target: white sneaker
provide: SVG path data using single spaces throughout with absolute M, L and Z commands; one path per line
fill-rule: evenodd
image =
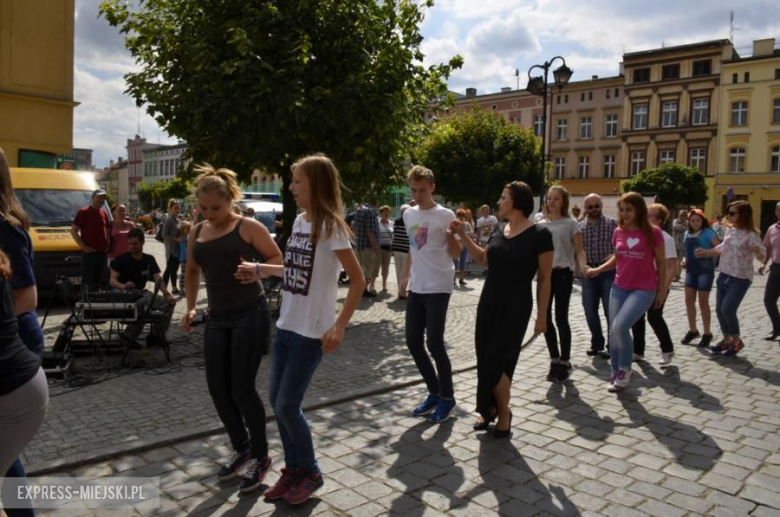
M 608 391 L 612 391 L 614 387 L 614 383 L 617 376 L 617 374 L 613 372 L 612 371 L 607 387 Z
M 671 352 L 667 353 L 661 353 L 661 355 L 659 360 L 659 364 L 662 366 L 667 366 L 671 364 L 672 363 L 672 359 L 674 355 L 674 352 Z
M 619 391 L 627 387 L 628 387 L 632 373 L 631 370 L 620 369 L 615 377 L 614 381 L 609 389 L 612 392 Z

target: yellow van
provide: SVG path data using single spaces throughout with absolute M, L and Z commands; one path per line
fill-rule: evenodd
M 34 252 L 34 272 L 39 289 L 46 290 L 54 286 L 56 274 L 67 276 L 75 286 L 81 285 L 81 250 L 70 234 L 70 228 L 78 210 L 91 203 L 91 193 L 99 188 L 92 173 L 50 169 L 22 168 L 10 168 L 15 194 L 32 222 L 30 234 Z M 103 206 L 111 218 L 110 208 Z

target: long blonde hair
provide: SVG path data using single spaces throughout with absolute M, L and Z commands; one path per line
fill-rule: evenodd
M 214 192 L 218 193 L 223 197 L 232 201 L 238 201 L 242 196 L 237 180 L 237 174 L 232 170 L 225 168 L 216 169 L 208 163 L 204 163 L 194 168 L 196 172 L 200 173 L 193 183 L 194 191 L 196 197 L 203 192 Z M 169 201 L 169 208 L 171 203 L 177 201 L 173 199 Z
M 325 225 L 325 237 L 329 238 L 333 235 L 334 229 L 344 234 L 347 238 L 351 238 L 351 230 L 342 216 L 341 192 L 339 172 L 330 158 L 323 154 L 313 154 L 299 159 L 292 165 L 291 170 L 300 172 L 307 178 L 310 190 L 310 205 L 307 210 L 309 218 L 312 224 L 312 242 L 317 243 L 320 237 L 321 227 Z
M 17 227 L 21 227 L 27 231 L 30 227 L 30 220 L 14 193 L 13 185 L 10 173 L 10 168 L 5 154 L 2 148 L 0 148 L 0 215 L 12 225 Z
M 556 191 L 560 193 L 562 198 L 563 203 L 562 204 L 560 216 L 565 217 L 569 217 L 569 207 L 571 198 L 570 194 L 566 188 L 560 185 L 554 185 L 548 189 L 548 194 L 553 191 Z M 545 201 L 544 205 L 543 212 L 548 220 L 552 214 L 550 212 L 547 206 L 546 197 L 545 195 Z

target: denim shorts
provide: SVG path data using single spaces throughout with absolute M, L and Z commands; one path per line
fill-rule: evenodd
M 703 270 L 693 272 L 687 271 L 685 276 L 684 285 L 687 289 L 689 287 L 695 289 L 696 291 L 711 292 L 714 280 L 714 270 Z

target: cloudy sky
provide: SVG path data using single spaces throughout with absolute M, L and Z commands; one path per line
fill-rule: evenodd
M 575 73 L 572 80 L 582 80 L 597 74 L 602 77 L 617 74 L 622 53 L 660 47 L 729 37 L 729 11 L 735 10 L 735 44 L 748 45 L 755 39 L 780 36 L 780 20 L 774 0 L 745 0 L 736 3 L 719 0 L 695 3 L 691 0 L 588 0 L 437 0 L 435 6 L 428 11 L 422 30 L 425 37 L 423 48 L 427 63 L 443 62 L 458 53 L 465 58 L 465 66 L 451 77 L 450 89 L 464 94 L 466 87 L 476 87 L 480 94 L 499 91 L 502 86 L 517 87 L 515 69 L 520 69 L 520 88 L 524 87 L 529 67 L 561 54 Z M 75 97 L 81 104 L 74 112 L 74 146 L 94 149 L 93 160 L 97 168 L 106 166 L 109 160 L 125 155 L 126 140 L 139 132 L 151 142 L 174 143 L 175 139 L 164 133 L 144 111 L 136 109 L 134 101 L 126 95 L 123 75 L 135 67 L 117 30 L 96 16 L 100 0 L 76 0 Z

